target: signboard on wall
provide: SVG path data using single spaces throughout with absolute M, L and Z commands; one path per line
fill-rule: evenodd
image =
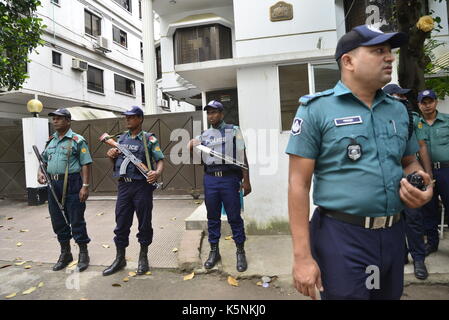
M 289 20 L 293 19 L 293 6 L 290 4 L 283 1 L 279 1 L 274 5 L 270 7 L 270 20 L 273 22 L 280 21 Z

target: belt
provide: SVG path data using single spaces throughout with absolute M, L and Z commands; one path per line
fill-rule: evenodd
M 208 175 L 219 177 L 235 175 L 238 175 L 238 173 L 234 171 L 216 171 L 214 172 L 206 172 L 207 176 Z
M 395 224 L 402 218 L 400 213 L 390 216 L 372 217 L 368 217 L 360 216 L 349 214 L 343 212 L 328 210 L 324 208 L 319 207 L 319 212 L 331 218 L 355 225 L 363 227 L 367 229 L 373 229 L 388 228 Z
M 49 174 L 50 179 L 54 181 L 57 180 L 64 180 L 65 175 L 63 174 Z M 69 177 L 74 175 L 78 175 L 80 173 L 73 173 L 68 175 Z
M 433 164 L 433 168 L 436 169 L 445 168 L 449 168 L 449 162 L 434 162 Z
M 143 181 L 147 181 L 144 179 L 134 179 L 126 177 L 119 177 L 118 181 L 123 182 L 132 182 Z

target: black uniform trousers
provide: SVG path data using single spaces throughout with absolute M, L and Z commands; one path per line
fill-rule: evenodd
M 119 181 L 118 188 L 118 193 L 115 212 L 116 218 L 116 224 L 114 241 L 117 247 L 124 248 L 129 245 L 129 237 L 130 229 L 132 225 L 134 212 L 135 212 L 138 220 L 138 231 L 137 236 L 138 240 L 141 245 L 149 245 L 152 243 L 153 235 L 152 220 L 153 194 L 154 186 L 150 184 L 145 180 L 134 180 L 131 182 Z

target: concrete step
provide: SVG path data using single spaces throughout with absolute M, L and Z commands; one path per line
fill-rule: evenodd
M 199 207 L 195 209 L 191 215 L 185 219 L 185 230 L 203 230 L 208 235 L 207 228 L 207 211 L 204 201 Z M 233 235 L 229 224 L 227 221 L 227 215 L 221 215 L 221 222 L 222 220 L 221 228 L 221 232 L 222 236 Z

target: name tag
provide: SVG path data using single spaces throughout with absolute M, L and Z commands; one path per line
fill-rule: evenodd
M 352 117 L 347 117 L 334 119 L 334 122 L 336 126 L 341 126 L 348 125 L 359 124 L 363 122 L 361 116 L 350 116 Z

